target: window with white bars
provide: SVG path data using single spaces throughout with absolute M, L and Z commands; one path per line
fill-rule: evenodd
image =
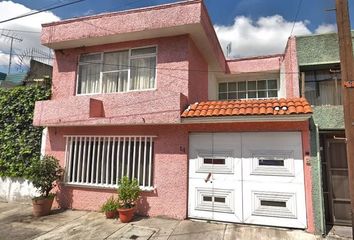
M 66 183 L 91 186 L 113 187 L 117 187 L 118 180 L 125 176 L 132 178 L 136 178 L 142 188 L 148 188 L 153 187 L 152 181 L 153 153 L 153 136 L 66 136 Z

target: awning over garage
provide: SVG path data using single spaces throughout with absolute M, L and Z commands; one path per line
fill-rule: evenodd
M 215 101 L 208 101 L 191 104 L 181 115 L 183 122 L 204 122 L 212 119 L 217 120 L 244 120 L 248 117 L 255 120 L 259 119 L 273 121 L 285 120 L 291 117 L 291 119 L 305 120 L 309 118 L 313 111 L 308 101 L 304 98 L 292 98 L 286 99 L 283 98 L 279 99 L 263 99 L 241 100 Z

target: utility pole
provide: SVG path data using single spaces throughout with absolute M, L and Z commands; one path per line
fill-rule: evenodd
M 10 74 L 12 61 L 12 57 L 13 45 L 13 41 L 15 40 L 19 42 L 20 42 L 24 39 L 17 38 L 17 37 L 5 34 L 0 34 L 5 37 L 10 38 L 11 43 L 10 46 L 10 54 L 9 59 L 8 74 Z
M 354 238 L 354 64 L 350 21 L 348 9 L 348 0 L 336 0 L 336 16 L 337 22 L 340 58 L 342 85 L 344 116 L 346 140 L 347 157 L 349 181 L 349 189 L 351 201 L 351 207 L 353 240 Z

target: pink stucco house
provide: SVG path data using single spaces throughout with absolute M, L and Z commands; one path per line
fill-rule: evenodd
M 155 216 L 162 215 L 179 219 L 194 218 L 305 229 L 310 232 L 314 231 L 311 188 L 311 167 L 307 162 L 309 154 L 309 120 L 312 110 L 307 101 L 299 96 L 295 43 L 291 38 L 283 54 L 231 60 L 225 58 L 205 7 L 202 1 L 186 1 L 177 3 L 85 17 L 44 24 L 41 39 L 44 45 L 54 49 L 55 55 L 53 74 L 52 96 L 50 100 L 36 102 L 33 125 L 47 127 L 45 153 L 56 156 L 66 170 L 64 183 L 60 186 L 57 201 L 61 207 L 92 210 L 98 210 L 100 205 L 115 192 L 118 179 L 125 175 L 138 179 L 143 192 L 137 208 L 141 215 Z

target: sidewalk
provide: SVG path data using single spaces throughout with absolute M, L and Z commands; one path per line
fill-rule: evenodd
M 312 235 L 300 230 L 292 230 L 273 228 L 232 224 L 214 223 L 186 220 L 181 221 L 163 218 L 136 218 L 135 221 L 128 224 L 121 223 L 117 220 L 107 220 L 102 213 L 70 210 L 64 211 L 54 211 L 51 215 L 39 218 L 34 218 L 31 214 L 32 207 L 30 205 L 0 202 L 0 240 L 21 240 L 34 239 L 41 240 L 48 239 L 52 240 L 59 239 L 73 239 L 77 240 L 82 239 L 114 239 L 129 240 L 133 239 L 144 240 L 150 239 L 159 240 L 180 240 L 184 239 L 203 240 L 229 240 L 242 239 L 249 240 L 253 239 L 262 240 L 271 240 L 275 239 L 290 240 L 294 239 L 309 240 L 321 239 L 320 237 Z

